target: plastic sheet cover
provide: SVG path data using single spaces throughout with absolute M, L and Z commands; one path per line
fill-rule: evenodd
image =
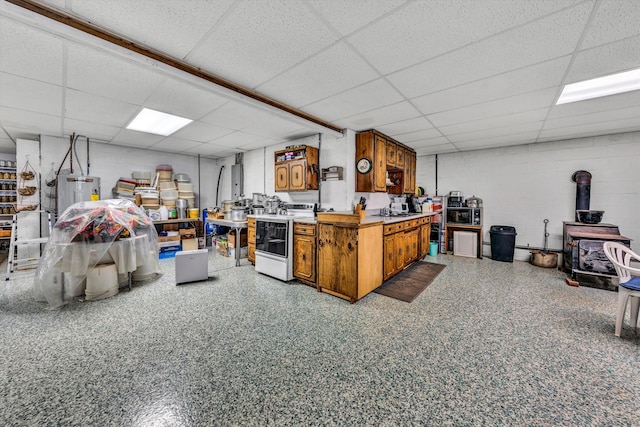
M 84 294 L 88 274 L 98 265 L 107 264 L 114 264 L 117 271 L 119 287 L 126 286 L 130 277 L 136 280 L 149 280 L 159 277 L 160 273 L 158 250 L 157 233 L 152 221 L 146 214 L 144 210 L 128 200 L 114 199 L 73 204 L 62 213 L 52 230 L 37 269 L 34 284 L 34 295 L 36 300 L 48 302 L 51 307 L 58 307 Z

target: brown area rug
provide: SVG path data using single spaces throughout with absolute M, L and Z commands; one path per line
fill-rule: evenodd
M 417 262 L 412 265 L 386 282 L 374 291 L 379 294 L 410 303 L 428 286 L 430 285 L 435 278 L 445 267 L 445 265 L 425 262 Z

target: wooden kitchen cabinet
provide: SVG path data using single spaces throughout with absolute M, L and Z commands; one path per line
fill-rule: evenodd
M 387 161 L 387 169 L 394 168 L 397 166 L 396 157 L 397 149 L 397 145 L 395 142 L 387 140 L 386 145 L 387 149 L 387 153 L 386 157 Z
M 296 223 L 294 222 L 293 275 L 300 281 L 306 284 L 316 286 L 316 224 Z
M 384 280 L 388 280 L 409 265 L 424 256 L 423 242 L 426 238 L 426 250 L 428 253 L 428 249 L 430 234 L 430 225 L 428 218 L 422 218 L 396 222 L 384 226 L 384 242 L 383 246 L 384 256 L 384 261 L 383 265 L 384 273 Z
M 383 280 L 383 232 L 381 223 L 369 225 L 322 222 L 318 221 L 317 266 L 317 282 L 318 290 L 329 293 L 354 303 L 381 285 Z
M 423 223 L 420 229 L 420 258 L 424 258 L 425 256 L 429 254 L 430 248 L 430 236 L 431 232 L 430 219 L 430 217 L 423 218 Z
M 371 167 L 369 171 L 357 170 L 356 175 L 356 192 L 389 192 L 395 194 L 415 192 L 416 152 L 373 129 L 356 134 L 356 164 L 362 159 L 371 160 Z M 395 187 L 389 189 L 386 184 L 387 171 L 402 177 L 402 182 Z
M 404 172 L 403 187 L 403 193 L 409 193 L 413 194 L 415 191 L 415 153 L 410 152 L 406 151 L 404 155 L 403 162 L 404 166 L 403 170 Z
M 319 169 L 318 162 L 319 153 L 317 148 L 308 146 L 301 146 L 293 148 L 277 151 L 274 154 L 275 163 L 274 167 L 275 179 L 275 192 L 317 190 Z
M 387 148 L 385 137 L 374 131 L 368 131 L 357 134 L 356 139 L 356 156 L 355 161 L 357 162 L 362 159 L 368 159 L 371 163 L 371 168 L 368 172 L 356 171 L 356 192 L 386 192 Z
M 256 238 L 256 218 L 247 218 L 247 225 L 248 229 L 247 230 L 248 252 L 248 261 L 255 265 L 255 260 Z

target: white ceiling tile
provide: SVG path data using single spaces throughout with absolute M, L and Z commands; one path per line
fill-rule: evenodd
M 107 141 L 109 141 L 113 138 L 120 132 L 121 128 L 116 126 L 111 126 L 100 123 L 90 122 L 67 118 L 64 121 L 64 134 L 70 134 L 74 133 L 84 135 L 92 139 L 97 139 Z
M 383 1 L 373 0 L 352 0 L 346 1 L 324 0 L 310 0 L 309 2 L 342 36 L 347 35 L 370 23 L 405 3 L 407 0 L 387 0 Z
M 228 102 L 228 99 L 204 88 L 182 81 L 177 78 L 165 78 L 148 98 L 145 100 L 144 105 L 147 107 L 194 120 L 199 118 L 218 108 Z
M 635 119 L 640 127 L 640 104 L 632 107 L 599 112 L 576 115 L 553 119 L 548 119 L 544 124 L 544 130 L 582 125 L 588 125 L 599 122 L 604 122 L 627 119 Z
M 327 120 L 334 121 L 345 118 L 364 112 L 373 110 L 400 102 L 403 98 L 383 79 L 379 79 L 374 81 L 323 100 L 306 106 L 304 110 L 318 117 L 323 117 Z
M 640 90 L 631 92 L 588 100 L 565 104 L 557 105 L 553 106 L 548 116 L 548 120 L 583 114 L 598 112 L 604 112 L 621 108 L 625 108 L 640 105 Z
M 576 53 L 570 70 L 566 78 L 565 83 L 572 83 L 632 69 L 640 67 L 640 36 L 638 36 L 603 46 L 583 51 Z
M 447 138 L 453 143 L 457 145 L 464 142 L 491 138 L 495 139 L 499 137 L 511 136 L 523 134 L 525 133 L 530 134 L 539 132 L 543 124 L 542 120 L 537 122 L 532 122 L 509 126 L 491 128 L 481 131 L 477 131 L 465 133 L 461 133 L 454 135 L 448 135 Z
M 417 118 L 420 114 L 411 103 L 405 101 L 373 110 L 360 114 L 355 115 L 335 122 L 335 124 L 343 128 L 349 128 L 357 131 L 362 130 L 369 129 L 375 126 L 376 129 L 385 124 L 395 122 L 399 120 L 412 117 Z M 427 123 L 426 120 L 422 124 Z
M 0 107 L 0 116 L 2 119 L 2 124 L 4 128 L 18 129 L 22 132 L 26 132 L 33 135 L 45 134 L 57 136 L 62 134 L 62 119 L 57 115 L 51 115 L 5 107 Z M 5 133 L 0 129 L 0 136 Z M 12 134 L 12 137 L 16 138 L 16 136 Z
M 12 140 L 8 138 L 2 137 L 0 135 L 0 152 L 5 153 L 15 153 L 16 151 L 16 146 Z
M 418 141 L 414 141 L 406 144 L 408 146 L 416 150 L 423 148 L 441 145 L 450 144 L 450 142 L 447 138 L 442 136 L 436 137 Z
M 402 134 L 430 128 L 432 127 L 431 123 L 424 117 L 417 117 L 412 119 L 406 120 L 402 120 L 387 124 L 386 125 L 376 126 L 377 130 L 388 135 L 400 135 Z
M 300 1 L 273 0 L 271 1 L 254 1 L 238 2 L 229 12 L 209 36 L 189 57 L 189 61 L 203 68 L 246 87 L 253 88 L 327 47 L 337 40 L 337 36 L 315 15 Z
M 50 35 L 44 32 L 25 25 L 20 24 L 0 16 L 0 71 L 57 85 L 61 85 L 63 81 L 63 68 L 62 64 L 63 54 L 63 43 L 61 39 Z
M 504 146 L 525 144 L 535 142 L 538 135 L 538 130 L 531 131 L 522 133 L 488 138 L 478 138 L 478 139 L 455 143 L 453 144 L 461 150 L 484 149 Z
M 442 154 L 458 152 L 461 151 L 451 143 L 437 145 L 421 148 L 416 149 L 416 156 L 423 156 L 437 154 Z
M 249 117 L 255 113 L 256 109 L 239 102 L 228 102 L 228 103 L 201 118 L 200 121 L 233 130 L 239 130 L 246 126 L 248 121 L 247 117 Z
M 126 37 L 178 58 L 184 58 L 194 47 L 227 10 L 234 0 L 216 0 L 214 4 L 209 0 L 192 0 L 186 1 L 164 0 L 136 0 L 135 2 L 125 1 L 112 2 L 92 1 L 73 1 L 72 6 L 73 12 L 86 18 L 96 24 L 107 28 Z
M 165 77 L 136 62 L 110 54 L 95 48 L 70 43 L 68 51 L 67 72 L 67 84 L 68 88 L 92 94 L 136 104 L 142 105 L 149 96 Z
M 567 56 L 509 72 L 477 81 L 412 99 L 412 103 L 424 114 L 430 114 L 507 97 L 559 85 L 562 81 L 571 57 Z
M 448 136 L 473 132 L 481 132 L 485 130 L 509 126 L 522 125 L 533 122 L 540 122 L 544 120 L 547 115 L 549 108 L 535 110 L 488 118 L 446 126 L 442 126 L 438 128 L 444 135 Z
M 632 36 L 640 35 L 640 3 L 636 0 L 602 0 L 595 16 L 586 33 L 581 48 L 587 48 L 604 44 Z
M 568 137 L 570 138 L 586 136 L 601 135 L 624 132 L 640 131 L 640 124 L 637 118 L 625 119 L 605 122 L 601 122 L 553 129 L 549 129 L 541 131 L 539 137 L 541 141 L 556 138 L 561 138 Z
M 243 150 L 239 149 L 232 148 L 219 146 L 213 144 L 208 143 L 204 144 L 201 144 L 195 147 L 189 149 L 184 152 L 186 153 L 190 153 L 193 155 L 199 155 L 217 158 L 229 157 L 237 153 L 244 152 Z
M 239 148 L 245 145 L 252 144 L 256 142 L 265 141 L 265 138 L 260 136 L 248 134 L 246 133 L 237 131 L 214 140 L 212 142 L 213 145 L 229 148 Z
M 66 113 L 67 117 L 83 121 L 101 123 L 112 126 L 126 126 L 141 109 L 139 106 L 134 105 L 74 90 L 66 90 Z
M 174 137 L 186 140 L 195 141 L 201 143 L 208 142 L 233 132 L 233 130 L 219 127 L 199 121 L 195 121 L 172 134 Z
M 355 54 L 351 48 L 344 43 L 339 43 L 297 65 L 257 88 L 259 92 L 298 108 L 380 77 L 362 58 Z
M 507 115 L 515 113 L 539 109 L 546 107 L 551 106 L 555 99 L 557 90 L 552 88 L 511 97 L 439 113 L 433 114 L 426 117 L 436 126 L 443 126 L 470 121 L 499 116 Z
M 113 144 L 119 145 L 139 147 L 147 148 L 151 147 L 159 142 L 166 137 L 143 132 L 133 131 L 124 129 L 112 140 Z
M 5 73 L 0 73 L 0 106 L 4 106 L 16 109 L 36 112 L 51 115 L 60 115 L 62 111 L 62 90 L 60 86 L 50 84 Z
M 388 76 L 389 80 L 406 96 L 412 98 L 527 66 L 569 54 L 574 50 L 590 11 L 590 4 L 582 4 L 522 26 L 501 33 L 495 36 L 467 46 Z
M 186 139 L 183 139 L 172 135 L 167 137 L 151 146 L 150 149 L 166 152 L 180 153 L 187 152 L 190 150 L 201 146 L 203 143 Z
M 413 142 L 417 142 L 427 140 L 438 137 L 442 137 L 442 133 L 438 129 L 432 128 L 430 129 L 424 130 L 407 133 L 400 135 L 390 135 L 398 141 L 402 143 L 409 144 Z
M 379 71 L 386 74 L 435 57 L 495 34 L 536 19 L 575 3 L 576 1 L 531 1 L 509 2 L 506 8 L 503 0 L 492 0 L 456 2 L 444 0 L 431 0 L 414 2 L 382 20 L 350 37 L 350 42 L 369 59 Z M 527 32 L 532 31 L 542 20 L 530 24 Z M 513 37 L 517 34 L 513 32 L 509 37 Z

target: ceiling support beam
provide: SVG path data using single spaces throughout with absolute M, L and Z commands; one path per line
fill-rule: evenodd
M 73 28 L 80 31 L 148 58 L 209 82 L 234 93 L 240 97 L 249 99 L 284 112 L 326 129 L 334 133 L 343 134 L 342 129 L 331 123 L 309 114 L 276 100 L 244 87 L 178 59 L 133 41 L 57 9 L 36 1 L 28 0 L 5 0 L 8 2 L 37 14 Z

